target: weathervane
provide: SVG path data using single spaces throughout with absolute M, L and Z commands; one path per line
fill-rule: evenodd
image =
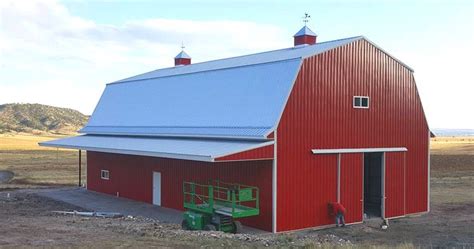
M 305 26 L 306 26 L 309 21 L 309 20 L 311 17 L 308 13 L 304 13 L 303 21 Z
M 185 47 L 184 44 L 183 40 L 181 46 L 182 50 L 183 52 Z

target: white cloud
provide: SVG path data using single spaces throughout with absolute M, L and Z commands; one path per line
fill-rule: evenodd
M 185 42 L 187 52 L 192 56 L 194 62 L 227 57 L 288 46 L 291 40 L 284 36 L 284 31 L 275 26 L 244 22 L 220 20 L 212 21 L 201 21 L 158 19 L 132 20 L 117 26 L 102 24 L 72 15 L 59 1 L 29 1 L 1 0 L 0 8 L 0 103 L 15 102 L 35 102 L 77 109 L 87 114 L 91 113 L 106 83 L 136 74 L 163 67 L 173 66 L 173 57 L 179 52 L 181 41 Z
M 173 66 L 173 57 L 179 52 L 181 41 L 185 42 L 187 52 L 193 57 L 193 62 L 203 61 L 291 46 L 292 39 L 278 26 L 225 20 L 207 21 L 156 19 L 130 20 L 120 25 L 111 25 L 103 24 L 72 15 L 64 5 L 54 0 L 0 0 L 0 103 L 17 102 L 34 102 L 73 108 L 88 114 L 92 112 L 106 83 L 162 67 Z M 474 85 L 471 76 L 472 58 L 474 54 L 472 43 L 474 33 L 461 30 L 452 30 L 452 26 L 444 27 L 432 27 L 440 36 L 427 35 L 419 40 L 392 39 L 394 35 L 379 44 L 413 67 L 425 110 L 431 127 L 474 128 L 474 115 L 472 115 Z M 439 42 L 439 49 L 435 45 L 427 46 L 435 42 Z M 442 37 L 442 43 L 436 40 Z

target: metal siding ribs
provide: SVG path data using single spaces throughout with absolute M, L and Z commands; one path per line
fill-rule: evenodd
M 346 208 L 347 212 L 345 218 L 347 223 L 361 222 L 363 217 L 363 191 L 362 193 L 363 185 L 363 153 L 359 153 L 355 154 L 341 154 L 341 204 Z
M 381 50 L 363 39 L 312 57 L 305 58 L 278 127 L 277 149 L 278 153 L 278 185 L 277 190 L 278 196 L 277 231 L 286 231 L 331 224 L 333 220 L 328 218 L 326 204 L 336 199 L 336 155 L 313 155 L 310 149 L 407 147 L 406 158 L 406 178 L 404 186 L 399 186 L 401 173 L 396 170 L 394 165 L 396 160 L 389 155 L 387 172 L 389 179 L 386 193 L 389 198 L 401 198 L 394 191 L 405 192 L 405 201 L 395 201 L 387 200 L 387 214 L 392 215 L 400 213 L 404 206 L 407 214 L 427 211 L 428 164 L 426 155 L 428 150 L 427 134 L 428 128 L 413 77 L 412 72 Z M 354 95 L 370 96 L 370 109 L 353 109 L 351 100 Z M 350 189 L 360 189 L 358 179 L 348 179 L 343 188 Z M 359 217 L 353 216 L 349 219 L 356 221 Z M 347 197 L 347 201 L 356 202 L 351 198 Z
M 231 161 L 252 160 L 271 160 L 273 159 L 274 151 L 274 146 L 272 145 L 268 145 L 270 146 L 266 146 L 233 154 L 231 155 L 220 157 L 215 159 L 216 162 L 225 161 Z
M 405 153 L 401 152 L 392 152 L 390 153 L 385 153 L 385 175 L 386 173 L 385 179 L 386 205 L 385 216 L 388 218 L 402 216 L 406 214 L 405 189 L 406 188 L 405 183 L 406 164 L 405 163 Z
M 134 200 L 152 203 L 152 171 L 162 172 L 162 206 L 179 210 L 183 210 L 183 202 L 182 185 L 184 181 L 206 182 L 211 179 L 219 179 L 225 182 L 234 182 L 258 187 L 260 192 L 260 216 L 241 219 L 244 224 L 271 232 L 272 224 L 272 160 L 225 162 L 220 162 L 217 168 L 213 163 L 139 156 L 115 154 L 87 151 L 88 189 L 113 195 L 117 195 Z M 100 180 L 100 169 L 108 169 L 110 173 L 110 180 Z

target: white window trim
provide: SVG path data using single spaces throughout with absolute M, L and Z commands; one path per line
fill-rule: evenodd
M 109 170 L 101 170 L 101 179 L 105 180 L 109 180 L 110 179 L 110 175 Z M 106 173 L 107 177 L 104 176 L 104 173 Z
M 368 109 L 370 106 L 370 97 L 368 96 L 353 96 L 353 108 L 366 109 Z M 355 106 L 356 98 L 360 98 L 360 102 L 362 105 L 362 98 L 366 98 L 367 100 L 367 104 L 366 108 L 365 106 L 356 106 L 356 104 Z

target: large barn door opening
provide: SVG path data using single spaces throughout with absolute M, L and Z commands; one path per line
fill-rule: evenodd
M 376 153 L 364 153 L 364 213 L 368 218 L 375 217 L 383 217 L 383 200 L 384 196 L 383 185 L 383 176 L 384 174 L 383 169 L 384 153 L 380 152 Z
M 156 205 L 161 206 L 161 173 L 159 172 L 153 172 L 153 204 Z

